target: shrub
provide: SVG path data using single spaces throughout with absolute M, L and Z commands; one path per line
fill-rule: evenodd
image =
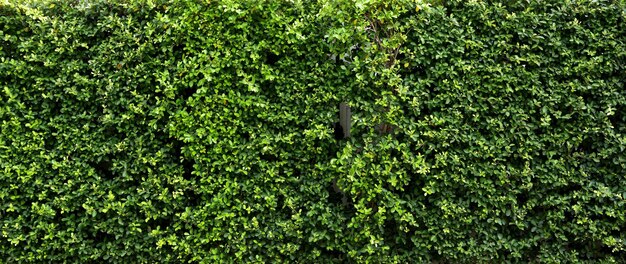
M 367 1 L 149 1 L 110 0 L 106 1 L 42 1 L 0 4 L 0 258 L 10 262 L 275 262 L 531 262 L 626 261 L 625 146 L 626 142 L 626 5 L 621 1 L 437 1 L 430 3 L 407 0 Z M 333 130 L 341 101 L 352 106 L 351 138 L 335 137 Z

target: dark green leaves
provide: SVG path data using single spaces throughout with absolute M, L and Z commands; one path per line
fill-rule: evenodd
M 624 4 L 616 1 L 237 1 L 114 1 L 43 1 L 0 4 L 0 258 L 9 262 L 355 262 L 487 262 L 624 261 L 626 141 L 626 41 Z M 351 105 L 350 139 L 335 140 L 332 127 L 338 120 L 337 104 Z

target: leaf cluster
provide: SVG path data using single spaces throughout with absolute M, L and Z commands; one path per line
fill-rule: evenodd
M 626 262 L 626 155 L 626 6 L 623 1 L 485 1 L 356 0 L 280 1 L 55 0 L 0 3 L 0 258 L 8 262 L 138 262 L 142 263 L 289 262 L 387 262 Z M 332 135 L 341 102 L 351 105 L 353 125 L 350 139 L 338 140 Z

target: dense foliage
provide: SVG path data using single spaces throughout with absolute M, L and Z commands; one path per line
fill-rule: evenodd
M 509 1 L 462 0 L 425 2 L 406 0 L 338 1 L 259 0 L 181 1 L 58 1 L 0 3 L 0 259 L 9 262 L 162 262 L 281 261 L 313 263 L 342 262 L 527 262 L 626 261 L 626 5 L 623 1 L 549 0 Z M 351 104 L 353 116 L 351 138 L 335 137 L 339 102 Z

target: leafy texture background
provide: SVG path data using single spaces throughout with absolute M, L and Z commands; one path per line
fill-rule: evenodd
M 134 1 L 45 1 L 0 3 L 0 258 L 8 262 L 218 262 L 222 261 L 353 262 L 530 262 L 626 261 L 626 155 L 626 7 L 623 1 L 408 1 Z M 341 101 L 351 105 L 353 125 L 350 139 L 337 140 L 333 131 Z

